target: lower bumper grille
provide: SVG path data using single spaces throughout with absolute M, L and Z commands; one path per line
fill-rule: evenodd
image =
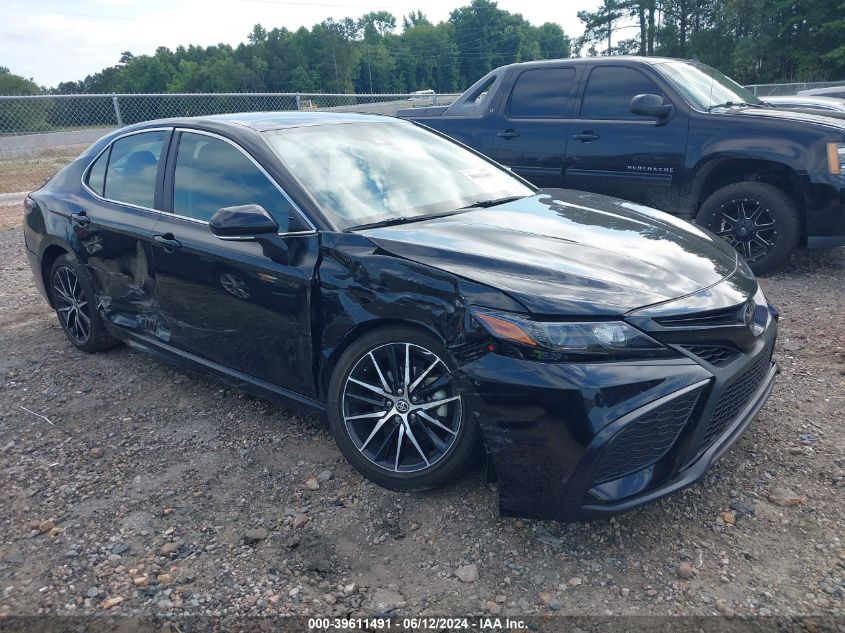
M 697 389 L 672 400 L 656 408 L 633 421 L 611 439 L 608 446 L 603 453 L 593 483 L 600 483 L 621 477 L 645 468 L 661 459 L 671 448 L 684 428 L 703 390 Z
M 735 360 L 740 354 L 737 350 L 729 347 L 716 345 L 684 345 L 683 348 L 709 363 L 719 367 L 726 366 Z
M 763 383 L 770 367 L 774 343 L 770 343 L 748 369 L 731 383 L 723 389 L 715 408 L 700 448 L 701 452 L 710 447 L 724 432 L 730 424 L 746 406 Z

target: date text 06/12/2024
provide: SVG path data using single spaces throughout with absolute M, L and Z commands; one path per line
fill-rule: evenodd
M 308 631 L 369 630 L 395 630 L 399 631 L 430 630 L 477 630 L 481 631 L 504 630 L 528 630 L 528 625 L 524 620 L 518 619 L 492 617 L 470 618 L 461 617 L 457 618 L 441 617 L 405 617 L 401 621 L 388 618 L 308 618 Z

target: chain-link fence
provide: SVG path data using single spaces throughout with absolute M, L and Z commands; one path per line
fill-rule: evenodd
M 297 110 L 304 111 L 343 111 L 392 115 L 400 108 L 444 105 L 452 102 L 458 95 L 426 93 L 408 94 L 322 94 L 288 93 L 64 95 L 0 96 L 0 206 L 5 205 L 4 194 L 13 194 L 33 189 L 81 152 L 86 146 L 117 127 L 160 118 L 246 112 Z
M 20 135 L 95 128 L 111 128 L 160 118 L 242 112 L 299 110 L 333 110 L 391 114 L 401 107 L 450 103 L 458 95 L 426 94 L 323 94 L 290 93 L 219 93 L 215 94 L 120 94 L 0 96 L 0 136 Z
M 788 96 L 795 95 L 804 90 L 837 86 L 845 86 L 845 81 L 837 82 L 801 82 L 797 83 L 763 84 L 749 85 L 745 87 L 758 97 L 777 96 Z

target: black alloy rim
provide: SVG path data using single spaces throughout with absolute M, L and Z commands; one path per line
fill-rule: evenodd
M 347 378 L 342 395 L 342 413 L 345 427 L 357 450 L 371 463 L 393 473 L 418 473 L 431 468 L 448 453 L 456 441 L 462 421 L 462 400 L 448 366 L 434 353 L 418 345 L 403 342 L 385 344 L 369 351 L 358 360 Z
M 55 270 L 53 277 L 53 297 L 58 315 L 66 331 L 76 343 L 83 344 L 89 339 L 91 332 L 91 318 L 90 307 L 83 291 L 82 285 L 72 269 L 62 266 Z
M 746 198 L 738 198 L 721 205 L 712 229 L 716 235 L 723 238 L 750 262 L 756 262 L 764 257 L 774 248 L 778 235 L 778 227 L 776 219 L 770 208 L 758 200 Z

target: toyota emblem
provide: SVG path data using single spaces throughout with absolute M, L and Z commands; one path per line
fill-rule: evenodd
M 751 328 L 753 327 L 756 308 L 756 303 L 752 300 L 747 303 L 744 311 L 744 315 L 743 319 L 746 327 Z

